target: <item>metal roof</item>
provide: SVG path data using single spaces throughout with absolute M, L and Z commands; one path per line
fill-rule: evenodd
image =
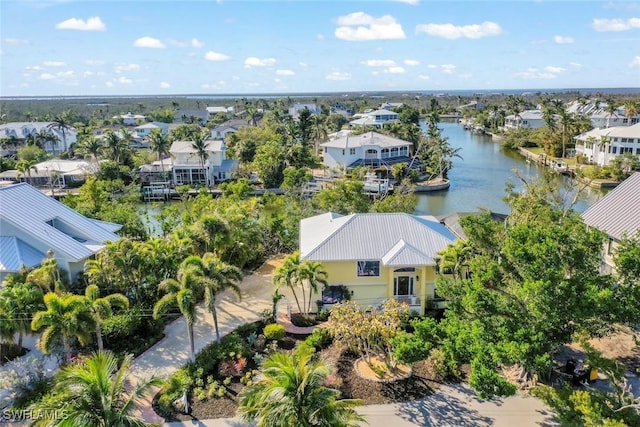
M 611 237 L 617 240 L 621 240 L 625 234 L 628 238 L 637 236 L 640 229 L 640 172 L 636 172 L 607 194 L 583 213 L 582 217 L 585 223 L 590 226 L 606 232 Z
M 320 144 L 322 147 L 345 148 L 351 148 L 372 146 L 384 148 L 387 147 L 397 147 L 412 146 L 412 143 L 404 140 L 375 132 L 368 132 L 357 135 L 348 134 L 342 137 Z
M 302 220 L 300 230 L 300 245 L 301 259 L 319 261 L 380 260 L 385 265 L 432 265 L 440 252 L 456 239 L 453 233 L 431 216 L 418 216 L 401 213 L 366 213 L 343 216 L 335 213 L 327 213 Z
M 603 137 L 612 138 L 640 138 L 640 123 L 629 126 L 617 126 L 605 128 L 596 128 L 579 135 L 574 138 L 583 141 L 587 141 L 590 136 L 598 140 Z
M 10 236 L 0 236 L 0 272 L 18 272 L 22 266 L 31 267 L 38 265 L 46 256 L 43 252 L 39 251 L 20 239 Z
M 171 146 L 169 150 L 170 153 L 197 153 L 197 150 L 193 146 L 192 141 L 174 141 Z M 205 143 L 205 150 L 209 152 L 218 152 L 222 151 L 226 148 L 222 140 L 207 140 Z
M 19 233 L 22 239 L 33 247 L 51 249 L 57 255 L 76 262 L 95 254 L 97 245 L 101 247 L 108 241 L 116 241 L 121 237 L 110 231 L 106 225 L 97 223 L 43 193 L 26 183 L 0 188 L 0 236 L 12 237 Z

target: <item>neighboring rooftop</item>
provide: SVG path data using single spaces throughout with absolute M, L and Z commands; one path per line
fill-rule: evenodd
M 636 172 L 608 193 L 600 200 L 594 204 L 583 213 L 582 217 L 585 223 L 590 226 L 606 232 L 609 236 L 617 240 L 621 240 L 625 235 L 632 238 L 639 236 L 640 224 L 640 172 Z
M 347 134 L 330 141 L 321 144 L 322 147 L 345 148 L 352 148 L 368 146 L 387 147 L 391 147 L 412 146 L 411 142 L 406 141 L 386 135 L 375 132 L 367 132 L 357 135 Z

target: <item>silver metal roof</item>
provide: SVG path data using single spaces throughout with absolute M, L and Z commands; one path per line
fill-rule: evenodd
M 300 230 L 300 245 L 301 259 L 319 261 L 379 260 L 385 265 L 434 265 L 437 254 L 456 239 L 453 233 L 432 216 L 418 216 L 401 213 L 366 213 L 343 216 L 335 213 L 326 213 L 302 220 Z
M 583 213 L 582 217 L 586 224 L 606 232 L 609 236 L 617 240 L 621 240 L 626 233 L 626 237 L 633 237 L 637 236 L 640 229 L 640 172 L 636 172 L 607 194 Z
M 0 236 L 0 272 L 18 272 L 22 266 L 31 267 L 38 265 L 47 255 L 39 251 L 20 239 L 10 236 Z
M 51 249 L 57 255 L 76 262 L 85 259 L 93 254 L 108 241 L 117 241 L 120 237 L 111 231 L 112 227 L 105 224 L 99 224 L 48 196 L 26 183 L 0 188 L 0 236 L 9 237 L 18 237 L 30 245 L 40 250 L 44 248 Z

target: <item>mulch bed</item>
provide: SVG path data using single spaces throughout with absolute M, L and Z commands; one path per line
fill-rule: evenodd
M 413 367 L 413 375 L 407 379 L 389 383 L 383 383 L 364 379 L 355 372 L 353 365 L 358 356 L 333 345 L 319 353 L 319 357 L 335 368 L 335 375 L 330 378 L 330 386 L 337 389 L 341 392 L 341 398 L 358 399 L 362 401 L 364 405 L 383 404 L 412 400 L 428 396 L 441 386 L 441 382 L 433 381 L 434 375 L 426 362 L 418 362 Z M 238 381 L 229 385 L 230 390 L 224 398 L 208 398 L 201 402 L 192 398 L 190 415 L 176 414 L 174 421 L 187 421 L 207 419 L 232 417 L 236 415 L 237 407 L 236 397 L 244 387 Z M 305 338 L 293 335 L 289 335 L 280 342 L 280 346 L 290 349 L 294 347 L 296 341 Z

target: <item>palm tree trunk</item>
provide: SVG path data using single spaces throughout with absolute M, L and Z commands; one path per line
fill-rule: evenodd
M 306 299 L 306 295 L 303 282 L 301 282 L 302 295 L 303 301 L 303 306 L 302 304 L 303 309 L 301 312 L 306 315 L 308 313 L 306 312 L 307 306 Z
M 298 309 L 299 312 L 303 312 L 302 311 L 299 301 L 298 297 L 293 286 L 290 286 L 291 289 L 295 300 L 297 305 Z
M 194 331 L 193 324 L 192 324 L 187 321 L 187 326 L 188 334 L 190 349 L 190 358 L 189 356 L 190 363 L 195 363 L 195 350 L 194 335 Z
M 63 343 L 63 347 L 65 356 L 65 364 L 69 364 L 71 361 L 71 349 L 68 337 L 63 335 L 62 339 Z
M 213 319 L 216 336 L 216 341 L 219 345 L 221 341 L 220 337 L 218 321 L 217 315 L 217 311 L 213 302 L 210 308 L 210 309 Z
M 103 345 L 103 340 L 101 332 L 101 326 L 100 322 L 96 322 L 96 334 L 98 349 L 100 351 L 102 351 L 104 346 Z
M 23 337 L 23 333 L 24 332 L 20 331 L 18 333 L 18 347 L 20 351 L 22 349 Z

